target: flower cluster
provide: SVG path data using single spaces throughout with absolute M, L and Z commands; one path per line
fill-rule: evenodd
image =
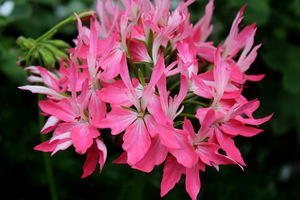
M 245 6 L 239 11 L 233 23 L 229 34 L 222 44 L 214 46 L 213 42 L 207 40 L 213 29 L 211 22 L 214 7 L 212 0 L 206 5 L 205 14 L 196 24 L 190 24 L 188 6 L 195 0 L 181 1 L 176 9 L 170 13 L 171 0 L 155 0 L 153 5 L 150 0 L 122 0 L 123 8 L 111 0 L 99 1 L 97 3 L 97 12 L 99 20 L 94 15 L 90 20 L 89 28 L 83 25 L 79 17 L 77 22 L 78 36 L 74 41 L 75 47 L 69 50 L 69 59 L 61 61 L 60 68 L 52 70 L 39 66 L 31 66 L 26 68 L 31 74 L 27 79 L 32 83 L 43 83 L 19 87 L 25 90 L 46 95 L 46 99 L 39 102 L 39 106 L 45 116 L 50 116 L 40 133 L 54 132 L 51 139 L 36 146 L 36 150 L 55 153 L 73 146 L 78 154 L 86 154 L 86 161 L 83 166 L 83 177 L 91 175 L 99 162 L 101 171 L 107 157 L 107 149 L 101 133 L 109 129 L 112 136 L 122 138 L 122 148 L 124 152 L 114 163 L 128 163 L 132 168 L 150 173 L 154 167 L 165 162 L 161 187 L 161 196 L 167 194 L 180 179 L 183 173 L 186 178 L 186 189 L 192 200 L 196 199 L 200 189 L 199 171 L 204 171 L 206 165 L 219 169 L 219 165 L 236 164 L 243 167 L 245 163 L 234 141 L 235 136 L 251 137 L 261 132 L 256 126 L 268 121 L 271 116 L 259 119 L 253 118 L 253 113 L 259 106 L 259 100 L 248 101 L 242 94 L 245 81 L 260 81 L 264 75 L 247 75 L 246 72 L 255 59 L 259 45 L 253 47 L 256 24 L 249 25 L 239 30 Z M 221 149 L 223 153 L 217 152 Z

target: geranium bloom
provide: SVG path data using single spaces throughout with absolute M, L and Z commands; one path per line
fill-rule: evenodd
M 167 195 L 184 173 L 186 190 L 192 199 L 196 199 L 200 189 L 200 170 L 204 172 L 206 166 L 214 166 L 218 171 L 220 165 L 236 164 L 241 167 L 246 165 L 235 142 L 235 137 L 240 136 L 251 137 L 261 132 L 257 126 L 269 120 L 272 115 L 256 120 L 252 113 L 259 108 L 259 100 L 248 101 L 242 94 L 245 84 L 249 81 L 260 81 L 264 75 L 247 75 L 247 71 L 256 58 L 260 44 L 253 47 L 256 30 L 255 23 L 239 31 L 245 6 L 239 11 L 233 23 L 228 36 L 223 43 L 214 45 L 213 41 L 207 41 L 213 29 L 211 22 L 214 8 L 213 0 L 209 0 L 202 18 L 194 25 L 190 23 L 188 8 L 195 0 L 181 1 L 176 9 L 170 13 L 171 0 L 134 0 L 124 0 L 116 4 L 111 0 L 98 0 L 97 5 L 98 21 L 97 16 L 91 16 L 89 27 L 83 25 L 79 17 L 76 13 L 78 36 L 74 41 L 74 47 L 69 50 L 69 58 L 61 61 L 59 68 L 50 69 L 46 66 L 31 66 L 26 68 L 31 74 L 28 79 L 33 85 L 23 86 L 19 88 L 46 95 L 45 99 L 39 102 L 39 106 L 48 118 L 40 133 L 53 133 L 51 139 L 34 147 L 37 150 L 55 153 L 60 150 L 64 150 L 71 146 L 75 146 L 75 151 L 80 154 L 87 154 L 82 177 L 86 177 L 93 173 L 98 162 L 102 171 L 108 152 L 101 134 L 104 128 L 113 136 L 117 135 L 122 138 L 121 146 L 124 151 L 114 163 L 126 163 L 135 169 L 150 173 L 155 166 L 165 162 L 161 188 L 161 196 Z M 197 134 L 193 126 L 194 122 L 199 128 Z

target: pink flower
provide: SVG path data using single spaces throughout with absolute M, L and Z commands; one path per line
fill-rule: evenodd
M 199 170 L 205 171 L 205 165 L 213 166 L 219 171 L 219 165 L 224 164 L 237 164 L 233 160 L 226 156 L 222 155 L 217 152 L 220 148 L 220 146 L 214 143 L 206 142 L 207 138 L 211 137 L 213 133 L 213 128 L 210 127 L 216 119 L 215 117 L 214 110 L 210 109 L 205 116 L 201 127 L 197 134 L 195 133 L 192 125 L 190 121 L 185 119 L 183 127 L 183 130 L 179 130 L 178 139 L 182 148 L 177 150 L 175 149 L 170 150 L 171 155 L 166 160 L 161 187 L 161 196 L 164 196 L 169 190 L 173 188 L 175 184 L 179 181 L 182 174 L 186 174 L 186 189 L 192 199 L 196 199 L 197 196 L 200 190 L 200 185 Z

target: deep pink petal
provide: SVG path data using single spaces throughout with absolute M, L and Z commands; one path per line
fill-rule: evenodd
M 219 165 L 224 164 L 237 164 L 237 163 L 225 156 L 218 153 L 218 150 L 221 148 L 217 144 L 205 142 L 202 143 L 201 143 L 197 146 L 197 150 L 196 151 L 201 161 L 210 166 L 213 164 Z
M 89 148 L 90 148 L 93 143 L 93 139 L 99 136 L 100 134 L 100 133 L 97 128 L 94 127 L 88 123 L 79 123 L 71 132 L 71 136 L 74 143 L 75 151 L 80 154 L 84 154 L 87 150 Z
M 143 120 L 139 118 L 134 122 L 127 128 L 123 137 L 124 142 L 122 146 L 123 148 L 127 153 L 128 158 L 127 160 L 128 164 L 133 165 L 139 161 L 144 157 L 148 150 L 151 144 L 151 141 L 150 136 L 146 127 Z
M 99 128 L 111 128 L 112 131 L 111 132 L 112 135 L 116 135 L 122 132 L 123 131 L 137 118 L 138 114 L 138 113 L 128 110 L 118 106 L 114 107 L 113 107 L 111 111 L 107 114 L 106 118 L 97 123 L 94 124 Z
M 263 131 L 263 130 L 248 126 L 247 126 L 240 122 L 236 120 L 231 120 L 227 122 L 222 124 L 223 125 L 219 127 L 222 131 L 230 135 L 241 135 L 247 137 L 251 137 Z
M 93 92 L 90 98 L 89 107 L 89 116 L 90 122 L 94 123 L 98 123 L 103 119 L 105 118 L 106 112 L 106 103 L 101 100 L 97 95 L 95 92 Z
M 161 197 L 162 197 L 168 193 L 175 185 L 177 183 L 178 183 L 185 169 L 183 166 L 178 163 L 177 162 L 175 157 L 171 156 L 169 156 L 166 160 L 163 172 L 163 176 L 161 184 Z
M 189 168 L 186 169 L 186 178 L 185 182 L 186 190 L 188 193 L 192 200 L 196 200 L 197 198 L 197 196 L 200 191 L 201 184 L 200 181 L 200 175 L 198 166 L 196 164 L 196 166 Z
M 110 86 L 107 87 L 100 90 L 101 91 L 96 91 L 97 94 L 102 101 L 109 103 L 113 105 L 120 105 L 128 107 L 131 107 L 133 103 L 132 102 L 130 97 L 128 93 L 128 89 L 126 88 L 122 88 L 110 85 Z
M 160 79 L 164 72 L 165 66 L 164 61 L 164 57 L 162 56 L 161 55 L 158 61 L 155 65 L 152 72 L 150 81 L 148 85 L 144 87 L 144 90 L 141 99 L 141 109 L 144 111 L 146 108 L 149 101 L 154 93 L 155 92 L 154 87 L 157 83 L 159 79 Z
M 155 165 L 160 165 L 166 158 L 168 154 L 168 149 L 163 145 L 162 145 L 160 140 L 158 136 L 151 139 L 151 145 L 148 150 L 144 157 L 138 162 L 134 165 L 131 167 L 145 172 L 149 172 L 148 173 L 152 171 Z
M 77 116 L 73 109 L 72 105 L 71 105 L 70 101 L 64 98 L 60 102 L 56 103 L 52 101 L 48 100 L 43 100 L 39 102 L 39 106 L 43 112 L 54 116 L 60 119 L 61 120 L 68 122 L 73 122 L 77 120 L 75 119 Z
M 146 114 L 145 119 L 146 124 L 150 135 L 153 137 L 158 134 L 160 138 L 162 144 L 167 147 L 170 148 L 176 149 L 180 148 L 180 146 L 175 136 L 175 131 L 173 127 L 169 127 L 161 124 L 157 122 L 153 116 L 147 115 Z
M 198 160 L 198 156 L 194 149 L 192 145 L 188 140 L 187 136 L 185 132 L 181 132 L 177 131 L 176 137 L 181 147 L 180 149 L 170 149 L 169 152 L 176 158 L 177 162 L 184 166 L 185 167 L 191 168 Z
M 84 178 L 92 174 L 94 171 L 95 170 L 98 158 L 98 150 L 96 144 L 94 143 L 87 151 L 86 161 L 85 162 L 83 166 L 83 176 L 82 174 L 81 178 Z
M 234 140 L 228 135 L 224 133 L 222 133 L 222 131 L 217 128 L 216 127 L 215 132 L 217 140 L 219 143 L 221 147 L 226 153 L 229 157 L 233 159 L 239 163 L 244 166 L 246 166 L 246 165 L 243 159 L 239 150 L 235 145 Z
M 84 178 L 88 176 L 93 173 L 96 167 L 97 162 L 98 158 L 99 157 L 100 171 L 101 173 L 104 164 L 106 160 L 107 154 L 107 150 L 105 145 L 101 140 L 97 138 L 93 144 L 87 151 L 87 155 L 86 160 L 83 166 L 83 170 L 84 172 L 81 178 Z

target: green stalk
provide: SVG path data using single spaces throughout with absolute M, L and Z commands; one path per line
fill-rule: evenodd
M 143 182 L 145 182 L 144 177 L 144 173 L 140 171 L 136 170 L 135 169 L 134 175 L 134 179 L 133 196 L 133 200 L 143 200 L 144 198 L 144 187 L 145 183 Z
M 67 24 L 72 22 L 76 22 L 77 20 L 76 16 L 74 15 L 73 15 L 62 21 L 53 27 L 48 31 L 37 39 L 35 41 L 36 43 L 47 39 L 51 38 L 59 28 Z M 79 18 L 82 19 L 93 15 L 95 13 L 92 11 L 85 11 L 78 14 Z
M 49 190 L 50 190 L 51 200 L 58 200 L 56 187 L 54 178 L 53 174 L 52 165 L 50 158 L 50 154 L 46 152 L 43 152 L 44 163 L 45 165 L 46 174 L 48 182 Z M 38 120 L 39 118 L 39 125 L 40 131 L 43 127 L 45 122 L 45 118 L 40 113 L 41 111 L 39 107 L 39 115 Z M 44 134 L 40 134 L 41 138 L 41 142 L 45 142 L 47 140 L 47 136 Z M 43 99 L 43 95 L 42 94 L 38 94 L 38 101 L 42 100 Z

